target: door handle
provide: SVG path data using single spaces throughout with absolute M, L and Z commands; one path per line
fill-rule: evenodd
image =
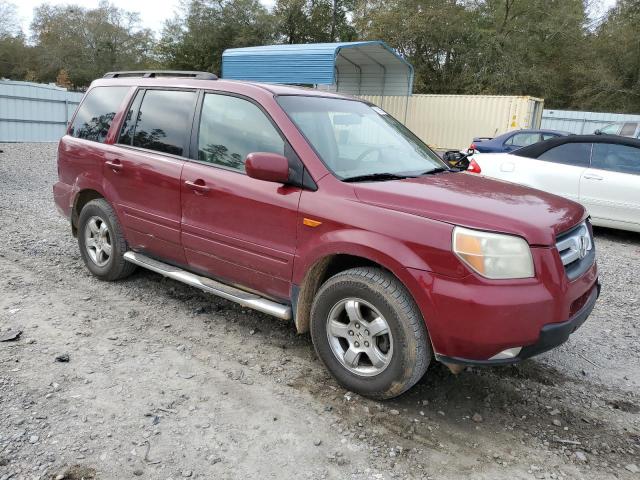
M 120 160 L 116 159 L 115 159 L 111 161 L 109 160 L 105 161 L 105 164 L 115 172 L 120 171 L 122 170 L 123 166 Z
M 603 177 L 593 174 L 586 174 L 582 177 L 585 179 L 594 180 L 603 180 Z
M 188 180 L 184 182 L 186 186 L 192 190 L 197 194 L 203 194 L 210 191 L 210 188 L 206 186 L 205 182 L 203 180 L 199 179 L 193 182 Z

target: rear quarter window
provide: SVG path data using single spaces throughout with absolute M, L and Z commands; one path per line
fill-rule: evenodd
M 131 87 L 97 87 L 90 90 L 84 99 L 77 112 L 69 131 L 69 135 L 74 137 L 97 142 L 104 143 L 113 120 L 130 88 Z
M 590 163 L 591 149 L 591 143 L 566 143 L 550 149 L 538 156 L 538 159 L 552 162 L 581 167 L 588 167 Z

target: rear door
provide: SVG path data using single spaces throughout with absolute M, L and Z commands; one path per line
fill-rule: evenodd
M 614 227 L 640 229 L 640 148 L 620 144 L 594 143 L 593 148 L 591 167 L 584 172 L 581 178 L 580 200 L 588 209 L 593 218 L 599 223 Z
M 114 201 L 131 247 L 159 258 L 180 264 L 186 263 L 180 240 L 180 182 L 182 170 L 188 152 L 192 121 L 195 109 L 197 93 L 191 90 L 141 89 L 133 100 L 123 124 L 117 144 L 108 152 L 104 168 L 105 189 Z
M 250 152 L 270 152 L 288 156 L 294 155 L 283 137 L 263 110 L 247 98 L 218 93 L 206 93 L 201 103 L 201 113 L 197 122 L 197 136 L 192 143 L 193 159 L 185 164 L 182 174 L 182 241 L 188 262 L 192 269 L 203 272 L 228 282 L 253 289 L 279 299 L 288 299 L 296 244 L 296 227 L 300 188 L 250 178 L 245 174 L 244 161 Z

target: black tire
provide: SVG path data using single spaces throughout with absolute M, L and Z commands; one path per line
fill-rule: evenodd
M 430 342 L 423 318 L 413 299 L 402 283 L 390 273 L 378 268 L 364 267 L 348 270 L 337 274 L 325 282 L 316 294 L 311 311 L 311 335 L 317 355 L 336 379 L 344 388 L 369 398 L 378 399 L 388 399 L 398 396 L 418 382 L 427 370 L 432 355 Z M 340 361 L 332 349 L 327 331 L 330 313 L 342 302 L 352 298 L 364 300 L 376 309 L 384 318 L 391 333 L 392 355 L 383 371 L 364 376 L 350 370 Z
M 127 243 L 112 206 L 103 198 L 93 200 L 87 203 L 80 212 L 78 224 L 78 241 L 81 255 L 86 266 L 92 274 L 102 280 L 109 281 L 119 280 L 128 276 L 135 270 L 135 265 L 125 260 L 123 256 L 128 249 Z M 111 253 L 103 264 L 99 264 L 93 259 L 86 245 L 87 240 L 85 234 L 88 223 L 95 218 L 98 225 L 105 224 L 108 230 L 107 235 L 108 241 L 111 248 Z

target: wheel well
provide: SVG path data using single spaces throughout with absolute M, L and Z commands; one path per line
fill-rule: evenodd
M 343 271 L 358 267 L 371 266 L 387 270 L 385 267 L 367 258 L 345 254 L 335 254 L 323 258 L 319 260 L 309 269 L 299 290 L 295 304 L 295 323 L 298 333 L 304 333 L 309 330 L 311 306 L 316 293 L 322 285 L 331 277 Z
M 76 238 L 78 227 L 78 221 L 80 213 L 86 204 L 94 199 L 103 198 L 103 196 L 98 192 L 94 190 L 83 190 L 77 195 L 75 200 L 71 218 L 72 233 Z

